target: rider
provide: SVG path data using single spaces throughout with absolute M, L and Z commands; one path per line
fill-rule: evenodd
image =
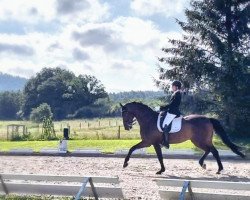
M 167 112 L 166 118 L 164 120 L 163 124 L 164 128 L 163 129 L 164 135 L 162 144 L 166 147 L 169 148 L 169 138 L 168 140 L 169 133 L 171 129 L 171 124 L 172 120 L 176 117 L 179 117 L 181 114 L 179 108 L 181 101 L 181 91 L 180 91 L 182 84 L 180 81 L 176 80 L 172 82 L 172 89 L 174 93 L 172 95 L 169 104 L 165 106 L 161 106 L 160 110 L 163 111 Z

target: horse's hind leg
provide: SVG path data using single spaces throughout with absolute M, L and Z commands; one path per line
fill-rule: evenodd
M 221 174 L 219 173 L 223 170 L 223 166 L 221 162 L 219 154 L 217 150 L 213 145 L 210 149 L 213 155 L 217 161 L 219 169 L 218 168 L 217 174 Z
M 193 144 L 204 151 L 204 153 L 202 157 L 200 158 L 199 162 L 200 166 L 204 169 L 206 169 L 206 164 L 204 164 L 204 161 L 207 156 L 210 152 L 210 148 L 211 144 L 207 144 L 202 142 L 199 140 L 191 140 Z
M 137 149 L 138 149 L 150 146 L 151 145 L 143 141 L 141 141 L 141 142 L 137 144 L 130 148 L 130 149 L 127 156 L 126 156 L 123 167 L 124 168 L 128 166 L 128 162 L 130 158 L 130 157 L 134 150 L 135 151 Z
M 206 164 L 204 164 L 204 161 L 207 156 L 210 152 L 210 150 L 205 150 L 205 152 L 201 158 L 200 158 L 199 162 L 200 166 L 204 169 L 206 169 Z
M 159 161 L 161 166 L 161 170 L 156 173 L 156 174 L 160 174 L 165 171 L 165 167 L 164 166 L 162 153 L 161 148 L 159 144 L 155 144 L 154 147 L 155 150 Z

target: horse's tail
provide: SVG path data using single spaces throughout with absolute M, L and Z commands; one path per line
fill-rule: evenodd
M 209 118 L 217 135 L 219 135 L 223 142 L 225 144 L 236 154 L 243 158 L 247 157 L 242 153 L 238 150 L 242 148 L 238 146 L 231 141 L 225 131 L 221 124 L 218 120 L 213 118 Z

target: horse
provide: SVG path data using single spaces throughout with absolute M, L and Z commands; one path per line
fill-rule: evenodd
M 219 135 L 225 145 L 226 145 L 236 154 L 245 159 L 245 155 L 240 151 L 241 147 L 238 146 L 231 141 L 227 135 L 223 127 L 219 121 L 214 118 L 210 118 L 202 115 L 192 114 L 194 115 L 189 115 L 182 118 L 182 126 L 180 131 L 173 134 L 169 134 L 169 143 L 172 144 L 182 143 L 183 142 L 189 140 L 197 147 L 203 150 L 204 152 L 203 156 L 200 158 L 199 163 L 202 168 L 206 169 L 206 164 L 205 166 L 204 161 L 208 154 L 211 152 L 216 160 L 218 165 L 217 175 L 223 170 L 223 167 L 218 151 L 213 144 L 212 140 L 214 130 L 218 136 Z M 153 110 L 145 104 L 137 102 L 132 102 L 124 105 L 120 104 L 122 111 L 123 124 L 125 129 L 129 131 L 137 120 L 140 126 L 140 130 L 141 142 L 131 147 L 125 159 L 123 166 L 125 169 L 128 165 L 128 162 L 133 151 L 153 145 L 159 161 L 161 168 L 156 174 L 161 174 L 165 171 L 165 167 L 163 162 L 163 158 L 162 154 L 161 145 L 163 138 L 163 133 L 158 130 L 157 125 L 157 121 L 159 113 Z

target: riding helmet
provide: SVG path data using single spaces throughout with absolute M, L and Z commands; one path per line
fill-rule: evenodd
M 175 86 L 180 89 L 182 85 L 182 83 L 180 81 L 176 80 L 174 82 L 173 80 L 172 86 Z

